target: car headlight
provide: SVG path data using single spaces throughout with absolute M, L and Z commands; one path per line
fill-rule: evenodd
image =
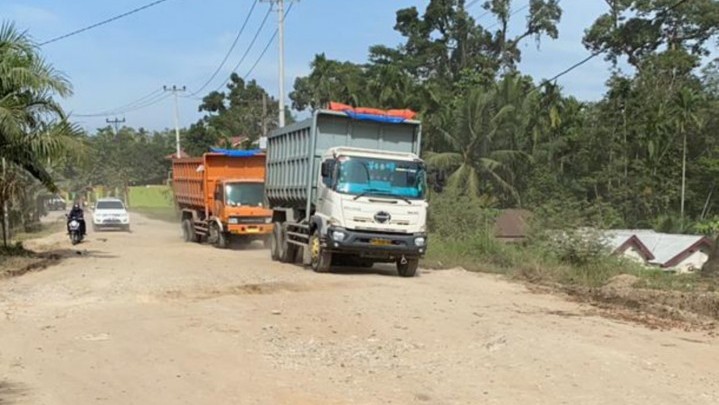
M 426 238 L 424 237 L 419 237 L 415 238 L 415 245 L 421 247 L 425 245 L 426 243 Z
M 271 217 L 267 217 L 266 219 L 265 217 L 265 223 L 268 224 L 272 223 L 272 219 Z
M 229 218 L 229 224 L 238 224 L 239 222 L 238 218 Z
M 336 230 L 337 231 L 333 231 L 331 236 L 334 241 L 341 242 L 347 237 L 347 235 L 344 231 L 340 231 Z

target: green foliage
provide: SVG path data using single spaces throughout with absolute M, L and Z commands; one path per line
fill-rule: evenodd
M 140 208 L 174 208 L 173 197 L 172 192 L 169 186 L 161 185 L 156 185 L 152 186 L 149 185 L 145 186 L 135 186 L 129 188 L 129 200 L 130 204 L 133 209 Z
M 199 107 L 199 111 L 207 114 L 182 133 L 184 151 L 192 156 L 199 156 L 209 151 L 210 147 L 218 147 L 233 148 L 230 141 L 234 137 L 241 137 L 246 140 L 239 148 L 248 148 L 265 133 L 277 128 L 279 111 L 277 100 L 272 97 L 254 80 L 246 82 L 233 72 L 226 87 L 226 91 L 213 91 L 204 97 Z M 293 123 L 293 117 L 289 110 L 286 110 L 286 124 Z
M 480 235 L 490 235 L 498 211 L 485 208 L 474 199 L 466 196 L 457 195 L 450 192 L 432 196 L 428 221 L 429 232 L 443 240 L 453 240 L 464 239 Z

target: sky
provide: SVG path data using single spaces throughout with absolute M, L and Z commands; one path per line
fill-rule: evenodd
M 46 59 L 67 76 L 73 84 L 74 94 L 61 102 L 74 115 L 103 113 L 128 104 L 167 85 L 185 86 L 191 91 L 198 89 L 219 66 L 249 11 L 254 0 L 170 0 L 156 6 L 81 34 L 42 46 L 41 50 Z M 309 73 L 309 65 L 315 54 L 325 52 L 329 58 L 359 62 L 366 62 L 369 47 L 375 44 L 394 46 L 403 42 L 401 36 L 393 30 L 396 10 L 414 5 L 423 12 L 429 0 L 302 0 L 294 3 L 286 20 L 285 59 L 286 94 L 290 92 L 295 78 Z M 146 4 L 151 0 L 0 0 L 0 20 L 13 20 L 17 27 L 28 32 L 39 43 Z M 606 8 L 606 0 L 562 0 L 563 14 L 557 41 L 544 37 L 539 45 L 531 38 L 523 44 L 520 69 L 538 80 L 552 76 L 589 55 L 581 42 L 584 31 Z M 106 118 L 124 118 L 127 125 L 154 130 L 174 127 L 174 108 L 172 98 L 168 97 L 148 107 L 116 116 L 78 117 L 74 120 L 89 130 L 106 126 Z M 566 92 L 584 100 L 595 100 L 601 97 L 608 74 L 608 64 L 599 57 L 558 80 Z M 268 10 L 268 3 L 260 3 L 255 9 L 243 34 L 225 66 L 199 97 L 220 86 L 240 60 Z M 274 42 L 251 75 L 272 94 L 278 94 L 278 51 Z M 258 58 L 277 26 L 277 15 L 272 13 L 244 62 L 236 70 L 243 77 Z M 178 97 L 180 125 L 186 126 L 200 118 L 197 99 Z M 526 10 L 514 16 L 513 29 L 519 32 L 526 16 Z M 484 13 L 480 1 L 468 10 L 477 18 Z M 514 11 L 526 5 L 529 0 L 514 0 Z M 485 27 L 494 23 L 489 15 L 479 20 Z

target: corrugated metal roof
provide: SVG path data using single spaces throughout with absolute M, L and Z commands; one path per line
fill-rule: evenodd
M 652 230 L 640 229 L 620 229 L 606 231 L 607 238 L 612 241 L 621 240 L 625 241 L 633 235 L 636 235 L 640 240 L 651 252 L 655 258 L 649 262 L 659 265 L 665 265 L 670 261 L 691 247 L 705 239 L 704 235 L 693 235 L 673 234 L 659 233 Z

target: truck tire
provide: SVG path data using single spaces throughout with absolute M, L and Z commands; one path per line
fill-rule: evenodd
M 271 259 L 274 261 L 279 261 L 280 256 L 279 251 L 281 243 L 281 223 L 275 221 L 272 233 L 270 237 L 270 247 Z
M 198 237 L 194 229 L 194 227 L 191 221 L 186 219 L 182 221 L 182 226 L 183 238 L 185 242 L 197 242 L 199 238 Z M 129 231 L 129 225 L 128 228 Z
M 227 234 L 219 229 L 219 226 L 214 223 L 210 225 L 209 234 L 210 232 L 210 239 L 215 247 L 221 249 L 226 249 L 229 245 L 229 239 Z
M 419 259 L 406 259 L 406 261 L 404 264 L 399 261 L 397 263 L 397 269 L 399 276 L 404 277 L 414 277 L 418 268 L 419 263 Z
M 332 253 L 326 251 L 321 246 L 321 237 L 319 229 L 315 229 L 315 230 L 310 238 L 309 246 L 311 258 L 311 266 L 314 271 L 320 273 L 325 273 L 331 271 L 332 259 Z
M 297 246 L 293 244 L 288 242 L 288 238 L 286 234 L 286 224 L 282 224 L 280 228 L 279 250 L 278 251 L 279 257 L 279 261 L 283 263 L 294 263 L 295 261 L 297 250 Z

